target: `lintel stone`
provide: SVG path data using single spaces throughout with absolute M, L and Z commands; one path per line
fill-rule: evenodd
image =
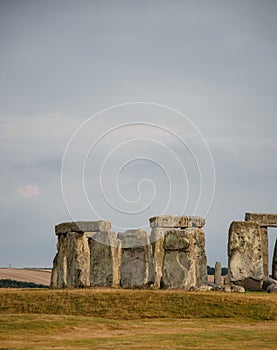
M 111 230 L 111 222 L 107 221 L 99 220 L 101 221 L 86 221 L 68 222 L 62 223 L 55 226 L 55 233 L 56 235 L 63 234 L 70 232 L 76 232 L 81 233 L 88 232 L 109 231 Z
M 258 213 L 251 213 L 247 212 L 245 215 L 245 221 L 249 221 L 256 222 L 261 226 L 268 227 L 277 227 L 277 214 Z
M 149 219 L 151 228 L 182 228 L 195 227 L 202 228 L 205 224 L 205 219 L 199 216 L 174 216 L 163 215 L 159 216 L 153 217 Z

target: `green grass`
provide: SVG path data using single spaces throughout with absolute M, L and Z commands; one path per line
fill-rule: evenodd
M 115 350 L 132 349 L 152 349 L 211 349 L 215 350 L 244 349 L 276 349 L 277 339 L 277 294 L 255 293 L 235 294 L 212 292 L 204 292 L 121 290 L 95 289 L 87 290 L 17 290 L 1 289 L 0 294 L 0 350 L 7 349 L 111 349 Z

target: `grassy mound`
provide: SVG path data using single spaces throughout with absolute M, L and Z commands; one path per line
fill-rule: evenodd
M 219 292 L 195 292 L 171 291 L 123 290 L 95 289 L 73 290 L 22 290 L 2 289 L 0 292 L 0 313 L 11 314 L 44 314 L 90 316 L 91 317 L 120 320 L 148 319 L 159 318 L 239 318 L 257 320 L 277 320 L 277 294 L 256 293 L 234 294 Z

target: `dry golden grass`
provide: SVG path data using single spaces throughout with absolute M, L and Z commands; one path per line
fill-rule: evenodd
M 202 292 L 126 290 L 102 289 L 78 290 L 6 290 L 0 290 L 0 349 L 135 349 L 232 349 L 276 349 L 277 339 L 277 295 L 262 293 L 233 294 L 213 292 Z

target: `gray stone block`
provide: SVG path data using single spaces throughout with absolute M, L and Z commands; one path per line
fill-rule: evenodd
M 228 264 L 230 280 L 231 283 L 242 286 L 246 289 L 251 290 L 260 290 L 262 287 L 262 281 L 264 273 L 263 268 L 262 243 L 260 227 L 258 223 L 247 221 L 249 222 L 240 222 L 236 221 L 231 223 L 228 240 Z
M 173 229 L 168 231 L 165 236 L 163 246 L 165 251 L 164 256 L 162 272 L 162 287 L 166 289 L 189 289 L 192 287 L 198 287 L 207 283 L 207 263 L 205 251 L 205 240 L 204 231 L 199 228 L 189 228 L 182 230 Z M 179 250 L 178 247 L 178 242 L 179 244 Z
M 159 216 L 153 217 L 149 219 L 151 228 L 180 228 L 197 227 L 202 228 L 205 224 L 205 219 L 201 217 L 197 216 L 176 216 L 163 215 Z
M 118 287 L 120 280 L 120 274 L 121 252 L 122 242 L 116 238 L 116 234 L 113 232 L 101 231 L 96 233 L 91 237 L 89 238 L 90 256 L 90 287 Z
M 111 230 L 111 222 L 107 221 L 103 221 L 101 220 L 99 221 L 86 221 L 68 222 L 62 223 L 55 226 L 55 231 L 56 235 L 63 234 L 70 232 L 82 232 L 80 233 L 88 232 L 109 231 Z
M 89 276 L 90 268 L 90 252 L 87 238 L 83 233 L 75 232 L 69 232 L 67 235 L 67 288 L 82 288 L 90 286 Z
M 153 275 L 152 248 L 149 242 L 149 238 L 146 231 L 139 229 L 134 230 L 128 230 L 125 232 L 118 234 L 118 239 L 122 239 L 122 246 L 121 269 L 120 268 L 121 278 L 120 283 L 123 288 L 143 288 L 153 283 L 154 276 Z

